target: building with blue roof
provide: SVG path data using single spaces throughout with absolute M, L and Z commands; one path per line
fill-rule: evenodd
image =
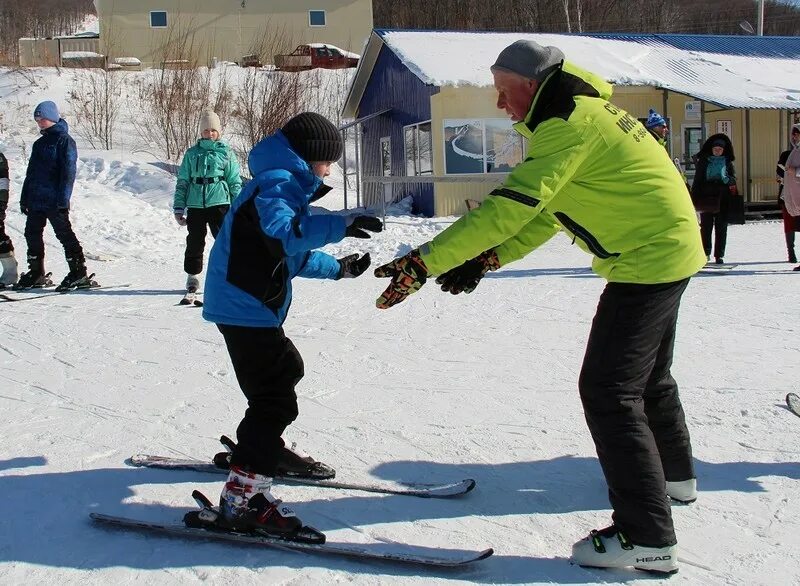
M 607 79 L 614 85 L 613 102 L 643 121 L 652 107 L 665 116 L 671 131 L 667 147 L 671 156 L 679 161 L 691 182 L 694 168 L 693 157 L 707 136 L 722 131 L 731 138 L 737 157 L 738 183 L 751 211 L 775 209 L 778 189 L 774 171 L 779 153 L 787 147 L 790 124 L 800 120 L 800 38 L 714 35 L 601 33 L 567 34 L 375 30 L 369 39 L 343 109 L 343 116 L 352 120 L 349 131 L 358 131 L 359 190 L 356 194 L 360 204 L 374 205 L 411 195 L 415 212 L 430 216 L 464 214 L 470 201 L 480 202 L 524 155 L 524 144 L 513 131 L 504 111 L 498 110 L 490 67 L 501 49 L 521 38 L 559 47 L 570 61 Z

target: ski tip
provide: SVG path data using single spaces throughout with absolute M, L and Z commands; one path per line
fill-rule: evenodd
M 473 479 L 465 479 L 464 481 L 465 487 L 464 494 L 471 492 L 476 486 L 476 481 Z
M 478 555 L 475 559 L 475 561 L 479 561 L 485 559 L 492 556 L 494 552 L 493 548 L 487 548 L 478 554 Z

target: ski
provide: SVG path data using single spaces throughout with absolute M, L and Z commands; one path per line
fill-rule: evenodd
M 185 306 L 202 307 L 203 303 L 197 296 L 197 292 L 189 291 L 183 297 L 179 302 L 178 305 Z
M 243 544 L 310 553 L 316 553 L 349 557 L 362 559 L 439 567 L 459 567 L 487 558 L 493 554 L 492 548 L 481 551 L 449 551 L 447 556 L 437 548 L 426 548 L 426 553 L 420 552 L 422 548 L 403 544 L 394 544 L 388 545 L 384 543 L 368 544 L 342 543 L 307 543 L 252 533 L 235 532 L 211 527 L 190 527 L 183 524 L 168 524 L 107 515 L 93 512 L 89 516 L 94 522 L 114 527 L 152 532 L 179 537 L 222 541 Z
M 735 268 L 739 265 L 737 264 L 728 263 L 724 264 L 709 263 L 700 269 L 700 271 L 705 272 L 712 272 L 727 271 Z
M 475 488 L 476 482 L 472 479 L 466 479 L 451 483 L 437 484 L 403 484 L 393 485 L 388 483 L 374 482 L 346 482 L 297 477 L 276 476 L 275 481 L 283 483 L 304 485 L 338 489 L 346 489 L 385 494 L 390 494 L 423 498 L 450 498 L 464 495 Z M 184 470 L 227 475 L 229 470 L 217 466 L 213 463 L 195 459 L 183 459 L 143 454 L 138 454 L 131 457 L 127 463 L 133 466 L 178 470 Z
M 68 295 L 83 292 L 89 292 L 99 290 L 130 287 L 130 283 L 113 285 L 103 286 L 94 286 L 89 288 L 73 289 L 62 291 L 57 291 L 49 290 L 44 293 L 33 293 L 23 296 L 10 296 L 4 293 L 0 293 L 0 303 L 5 302 L 17 302 L 34 300 L 48 297 Z M 29 291 L 36 291 L 37 289 L 18 290 L 16 293 L 23 293 Z
M 788 408 L 791 412 L 800 417 L 800 396 L 790 391 L 786 396 L 785 400 Z

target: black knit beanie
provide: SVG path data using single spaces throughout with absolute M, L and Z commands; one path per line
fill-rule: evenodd
M 343 143 L 341 135 L 337 127 L 322 115 L 311 112 L 304 112 L 291 119 L 283 126 L 281 130 L 295 152 L 307 162 L 338 161 L 342 155 L 343 149 Z

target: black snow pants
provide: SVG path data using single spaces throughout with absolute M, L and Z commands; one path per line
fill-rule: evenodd
M 57 238 L 62 245 L 67 258 L 82 257 L 83 251 L 79 241 L 73 230 L 69 217 L 69 210 L 64 209 L 60 210 L 36 211 L 28 211 L 24 233 L 28 249 L 28 257 L 44 258 L 45 250 L 43 236 L 45 225 L 49 221 Z
M 184 271 L 190 275 L 196 275 L 202 272 L 203 266 L 203 257 L 207 228 L 210 229 L 212 237 L 216 238 L 222 224 L 224 217 L 230 206 L 225 205 L 206 208 L 188 208 L 186 221 L 188 230 L 184 261 Z
M 271 477 L 275 474 L 280 453 L 284 445 L 281 436 L 285 429 L 298 415 L 297 397 L 294 388 L 304 375 L 304 366 L 301 356 L 291 340 L 286 337 L 282 328 L 255 328 L 218 324 L 218 328 L 224 337 L 237 379 L 241 389 L 248 401 L 248 407 L 237 431 L 237 446 L 232 455 L 231 464 Z
M 632 543 L 644 546 L 663 547 L 677 543 L 664 481 L 683 481 L 694 477 L 690 439 L 676 383 L 670 373 L 680 300 L 689 280 L 678 282 L 654 285 L 609 283 L 601 296 L 591 330 L 579 382 L 579 388 L 586 418 L 608 486 L 614 524 L 626 534 Z
M 700 213 L 700 226 L 702 243 L 707 257 L 711 255 L 712 249 L 712 230 L 714 234 L 713 256 L 716 258 L 724 258 L 727 240 L 729 204 L 730 197 L 727 191 L 727 187 L 720 188 L 724 191 L 720 201 L 720 211 L 716 213 L 710 212 L 706 212 Z

